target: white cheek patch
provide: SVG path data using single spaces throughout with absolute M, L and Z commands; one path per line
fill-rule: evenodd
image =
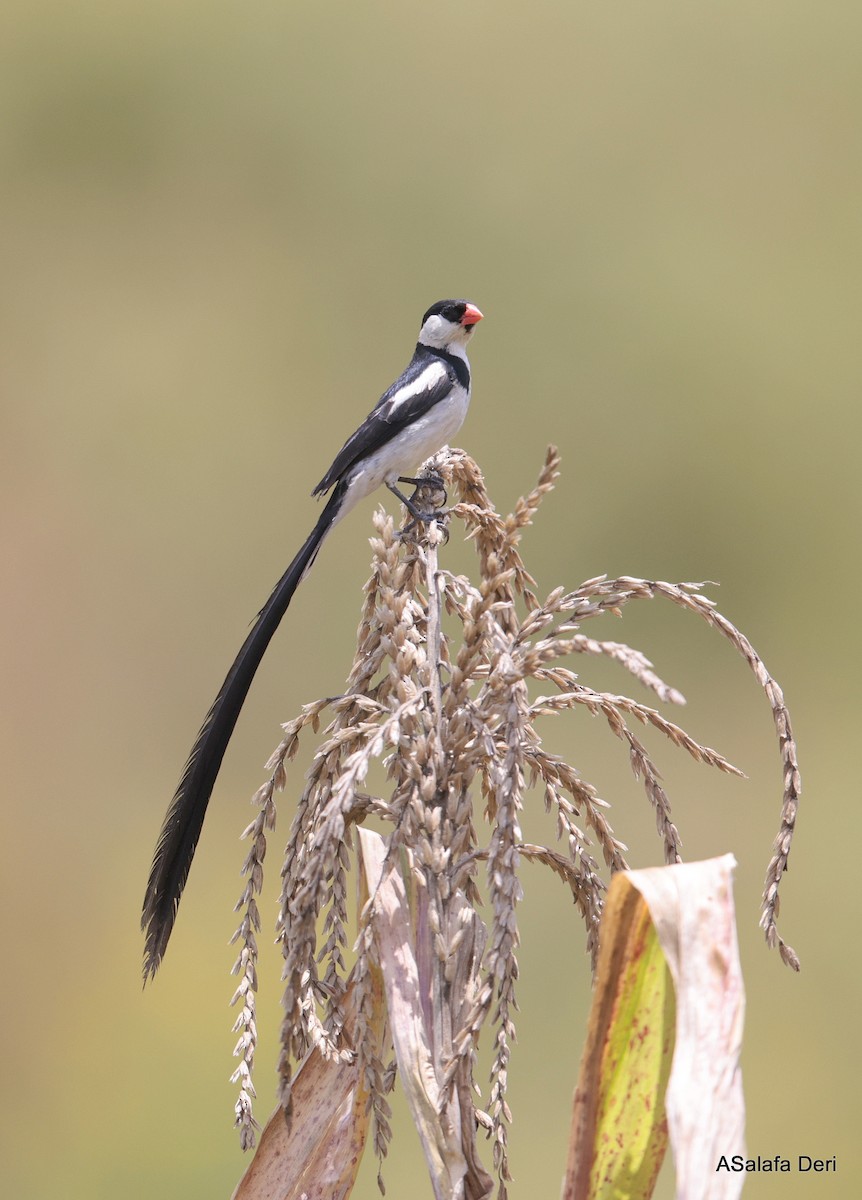
M 445 346 L 452 338 L 458 327 L 446 319 L 438 315 L 434 315 L 427 320 L 423 326 L 421 332 L 422 340 L 427 344 L 433 346 Z
M 432 337 L 440 337 L 443 331 L 442 328 L 443 322 L 439 316 L 431 316 L 425 324 L 425 331 Z

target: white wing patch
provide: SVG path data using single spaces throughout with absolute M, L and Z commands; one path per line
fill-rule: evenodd
M 446 368 L 441 362 L 432 362 L 425 367 L 421 373 L 401 388 L 382 405 L 380 414 L 385 421 L 391 421 L 397 417 L 401 409 L 408 405 L 420 394 L 431 390 L 440 385 L 447 376 Z

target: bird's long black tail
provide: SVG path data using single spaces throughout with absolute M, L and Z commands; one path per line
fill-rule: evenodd
M 342 480 L 335 488 L 314 529 L 273 590 L 239 652 L 200 730 L 161 828 L 145 893 L 141 925 L 145 933 L 144 981 L 154 975 L 162 959 L 173 928 L 180 900 L 189 872 L 211 795 L 226 749 L 252 681 L 265 651 L 301 580 L 312 564 L 326 535 L 338 518 L 347 487 Z

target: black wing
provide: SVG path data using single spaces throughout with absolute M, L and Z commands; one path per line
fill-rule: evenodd
M 325 492 L 358 461 L 379 449 L 409 425 L 423 416 L 436 404 L 445 398 L 457 382 L 453 368 L 438 356 L 420 356 L 418 352 L 400 377 L 382 396 L 375 407 L 355 433 L 347 440 L 323 478 L 313 491 L 315 496 Z

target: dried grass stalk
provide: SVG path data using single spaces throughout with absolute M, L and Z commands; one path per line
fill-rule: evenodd
M 331 713 L 297 805 L 283 863 L 278 938 L 285 958 L 280 1100 L 289 1113 L 293 1067 L 312 1047 L 327 1058 L 359 1059 L 376 1121 L 375 1147 L 382 1159 L 388 1142 L 389 1039 L 363 1011 L 361 991 L 379 957 L 369 903 L 360 915 L 352 989 L 359 1015 L 351 1046 L 343 1039 L 347 936 L 347 877 L 354 851 L 350 827 L 372 814 L 389 824 L 387 861 L 402 870 L 412 918 L 412 940 L 427 1044 L 432 1048 L 440 1114 L 456 1112 L 472 1132 L 478 1123 L 490 1137 L 501 1198 L 509 1180 L 507 1077 L 514 1030 L 521 858 L 545 866 L 565 880 L 586 926 L 586 947 L 595 962 L 605 883 L 592 849 L 597 846 L 610 873 L 627 868 L 625 850 L 606 817 L 608 806 L 570 764 L 544 750 L 536 725 L 539 718 L 581 708 L 601 717 L 623 745 L 653 807 L 667 862 L 681 861 L 681 844 L 656 763 L 629 726 L 632 720 L 654 728 L 698 761 L 736 775 L 739 769 L 642 701 L 587 688 L 560 660 L 573 655 L 602 655 L 616 662 L 664 703 L 684 704 L 683 696 L 659 677 L 643 654 L 622 643 L 592 639 L 579 632 L 581 622 L 639 599 L 665 598 L 699 616 L 725 636 L 747 660 L 771 703 L 786 772 L 781 824 L 767 876 L 761 921 L 768 940 L 795 969 L 799 961 L 776 931 L 779 882 L 790 850 L 800 788 L 796 749 L 782 693 L 747 640 L 694 585 L 599 576 L 568 592 L 558 587 L 541 604 L 520 553 L 520 539 L 558 475 L 559 455 L 550 447 L 536 486 L 506 517 L 494 510 L 478 467 L 462 450 L 444 449 L 424 466 L 456 494 L 456 504 L 425 526 L 399 533 L 383 510 L 375 512 L 372 573 L 365 590 L 354 660 L 343 695 L 314 702 L 284 728 L 284 738 L 270 762 L 271 777 L 257 795 L 260 813 L 246 832 L 253 845 L 243 869 L 249 879 L 241 898 L 239 1018 L 242 1094 L 236 1110 L 244 1146 L 253 1143 L 251 1069 L 256 1041 L 254 1022 L 256 894 L 261 889 L 265 831 L 275 824 L 274 792 L 284 787 L 286 763 L 295 755 L 300 736 Z M 438 553 L 452 519 L 462 521 L 477 553 L 477 581 L 439 569 Z M 540 790 L 562 849 L 523 844 L 518 815 L 531 790 Z M 490 1021 L 495 1043 L 487 1112 L 473 1104 L 477 1039 Z M 459 1150 L 468 1165 L 457 1194 L 471 1200 L 489 1195 L 490 1181 L 476 1154 L 471 1132 Z M 476 871 L 485 863 L 491 922 L 486 938 L 474 909 L 481 900 Z M 363 791 L 373 760 L 382 760 L 387 780 L 386 796 Z M 431 481 L 416 497 L 424 511 L 445 502 Z M 527 685 L 531 678 L 556 690 L 531 702 Z

